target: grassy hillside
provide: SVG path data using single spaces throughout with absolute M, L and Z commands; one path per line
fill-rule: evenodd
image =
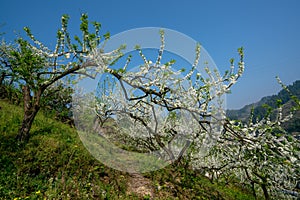
M 241 189 L 237 184 L 232 183 L 230 184 L 212 183 L 206 178 L 192 171 L 178 167 L 170 166 L 164 169 L 150 173 L 144 174 L 129 174 L 111 169 L 103 165 L 92 157 L 82 144 L 75 129 L 69 127 L 69 126 L 46 117 L 40 112 L 33 125 L 29 142 L 25 144 L 20 144 L 14 140 L 22 117 L 22 108 L 0 100 L 0 199 L 151 199 L 244 199 L 254 199 L 245 189 Z

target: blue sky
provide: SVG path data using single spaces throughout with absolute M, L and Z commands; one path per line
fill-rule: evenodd
M 36 37 L 49 46 L 54 45 L 56 32 L 59 27 L 61 14 L 67 14 L 71 16 L 69 29 L 75 33 L 78 29 L 80 13 L 88 13 L 90 19 L 101 22 L 103 34 L 108 31 L 113 35 L 133 28 L 146 27 L 163 27 L 175 30 L 183 33 L 198 41 L 204 46 L 219 68 L 220 72 L 224 72 L 229 66 L 229 59 L 237 56 L 236 49 L 242 45 L 245 49 L 245 57 L 246 67 L 244 75 L 232 89 L 232 94 L 227 95 L 227 108 L 239 108 L 247 104 L 258 101 L 261 97 L 277 93 L 281 89 L 276 81 L 275 76 L 279 75 L 284 83 L 289 84 L 300 78 L 300 55 L 299 51 L 300 43 L 300 0 L 267 0 L 263 1 L 253 0 L 220 1 L 214 0 L 188 0 L 184 1 L 170 0 L 156 0 L 146 1 L 130 0 L 124 1 L 118 0 L 53 0 L 49 1 L 37 0 L 29 0 L 23 1 L 11 0 L 7 1 L 1 0 L 0 17 L 0 32 L 5 32 L 4 38 L 8 41 L 14 40 L 16 33 L 21 32 L 24 26 L 29 26 Z

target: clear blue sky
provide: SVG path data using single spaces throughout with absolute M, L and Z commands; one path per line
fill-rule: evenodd
M 4 38 L 9 41 L 13 40 L 16 32 L 22 32 L 23 26 L 30 26 L 33 32 L 40 40 L 49 45 L 54 45 L 56 32 L 59 27 L 61 14 L 67 14 L 71 16 L 70 27 L 75 33 L 78 29 L 80 13 L 88 13 L 91 20 L 101 21 L 103 33 L 109 31 L 112 35 L 129 29 L 141 27 L 163 27 L 173 29 L 188 35 L 202 44 L 212 57 L 221 72 L 225 71 L 229 65 L 229 58 L 237 56 L 236 51 L 238 47 L 243 46 L 245 50 L 246 71 L 243 77 L 232 89 L 232 94 L 227 96 L 227 108 L 239 108 L 246 104 L 258 101 L 261 97 L 277 93 L 281 89 L 275 79 L 276 75 L 280 76 L 284 83 L 289 84 L 300 78 L 300 1 L 296 0 L 234 0 L 218 0 L 185 0 L 153 0 L 149 1 L 135 0 L 50 0 L 46 1 L 42 0 L 1 0 L 0 19 L 0 32 L 5 32 Z

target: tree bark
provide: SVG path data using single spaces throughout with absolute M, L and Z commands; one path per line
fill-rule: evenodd
M 263 183 L 261 186 L 262 189 L 264 194 L 265 200 L 270 200 L 270 197 L 267 189 L 266 184 Z
M 0 87 L 1 87 L 4 80 L 6 74 L 4 73 L 6 72 L 2 72 L 1 76 L 0 77 Z
M 38 112 L 40 108 L 39 101 L 40 103 L 41 92 L 40 90 L 37 92 L 34 99 L 32 99 L 29 86 L 28 87 L 27 85 L 22 87 L 24 98 L 23 97 L 24 103 L 24 115 L 22 123 L 17 136 L 17 140 L 22 141 L 28 141 L 30 134 L 29 134 L 31 127 L 36 115 Z
M 3 83 L 5 76 L 5 72 L 2 72 L 0 79 L 0 98 L 2 98 L 6 96 L 6 94 L 5 91 L 6 93 L 4 86 L 3 87 Z

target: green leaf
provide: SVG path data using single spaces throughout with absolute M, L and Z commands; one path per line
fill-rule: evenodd
M 108 31 L 107 33 L 103 35 L 106 41 L 107 40 L 110 38 L 110 33 Z
M 74 37 L 74 39 L 80 44 L 78 45 L 82 46 L 82 43 L 80 39 L 76 34 Z
M 80 29 L 84 34 L 87 34 L 88 32 L 88 18 L 87 14 L 82 14 L 80 20 L 81 20 Z
M 245 48 L 241 47 L 239 49 L 238 47 L 238 52 L 240 56 L 241 62 L 243 62 L 244 54 L 244 49 Z
M 29 27 L 25 27 L 23 28 L 25 32 L 29 35 L 31 35 L 31 31 Z
M 62 25 L 67 25 L 69 18 L 70 18 L 69 15 L 65 14 L 63 16 L 62 14 L 61 21 Z
M 141 48 L 141 46 L 139 45 L 135 45 L 134 49 L 136 50 L 140 50 Z
M 172 65 L 175 64 L 176 60 L 172 59 L 169 63 Z
M 98 22 L 94 21 L 92 22 L 91 22 L 94 27 L 96 30 L 97 31 L 99 31 L 101 27 L 101 24 Z

